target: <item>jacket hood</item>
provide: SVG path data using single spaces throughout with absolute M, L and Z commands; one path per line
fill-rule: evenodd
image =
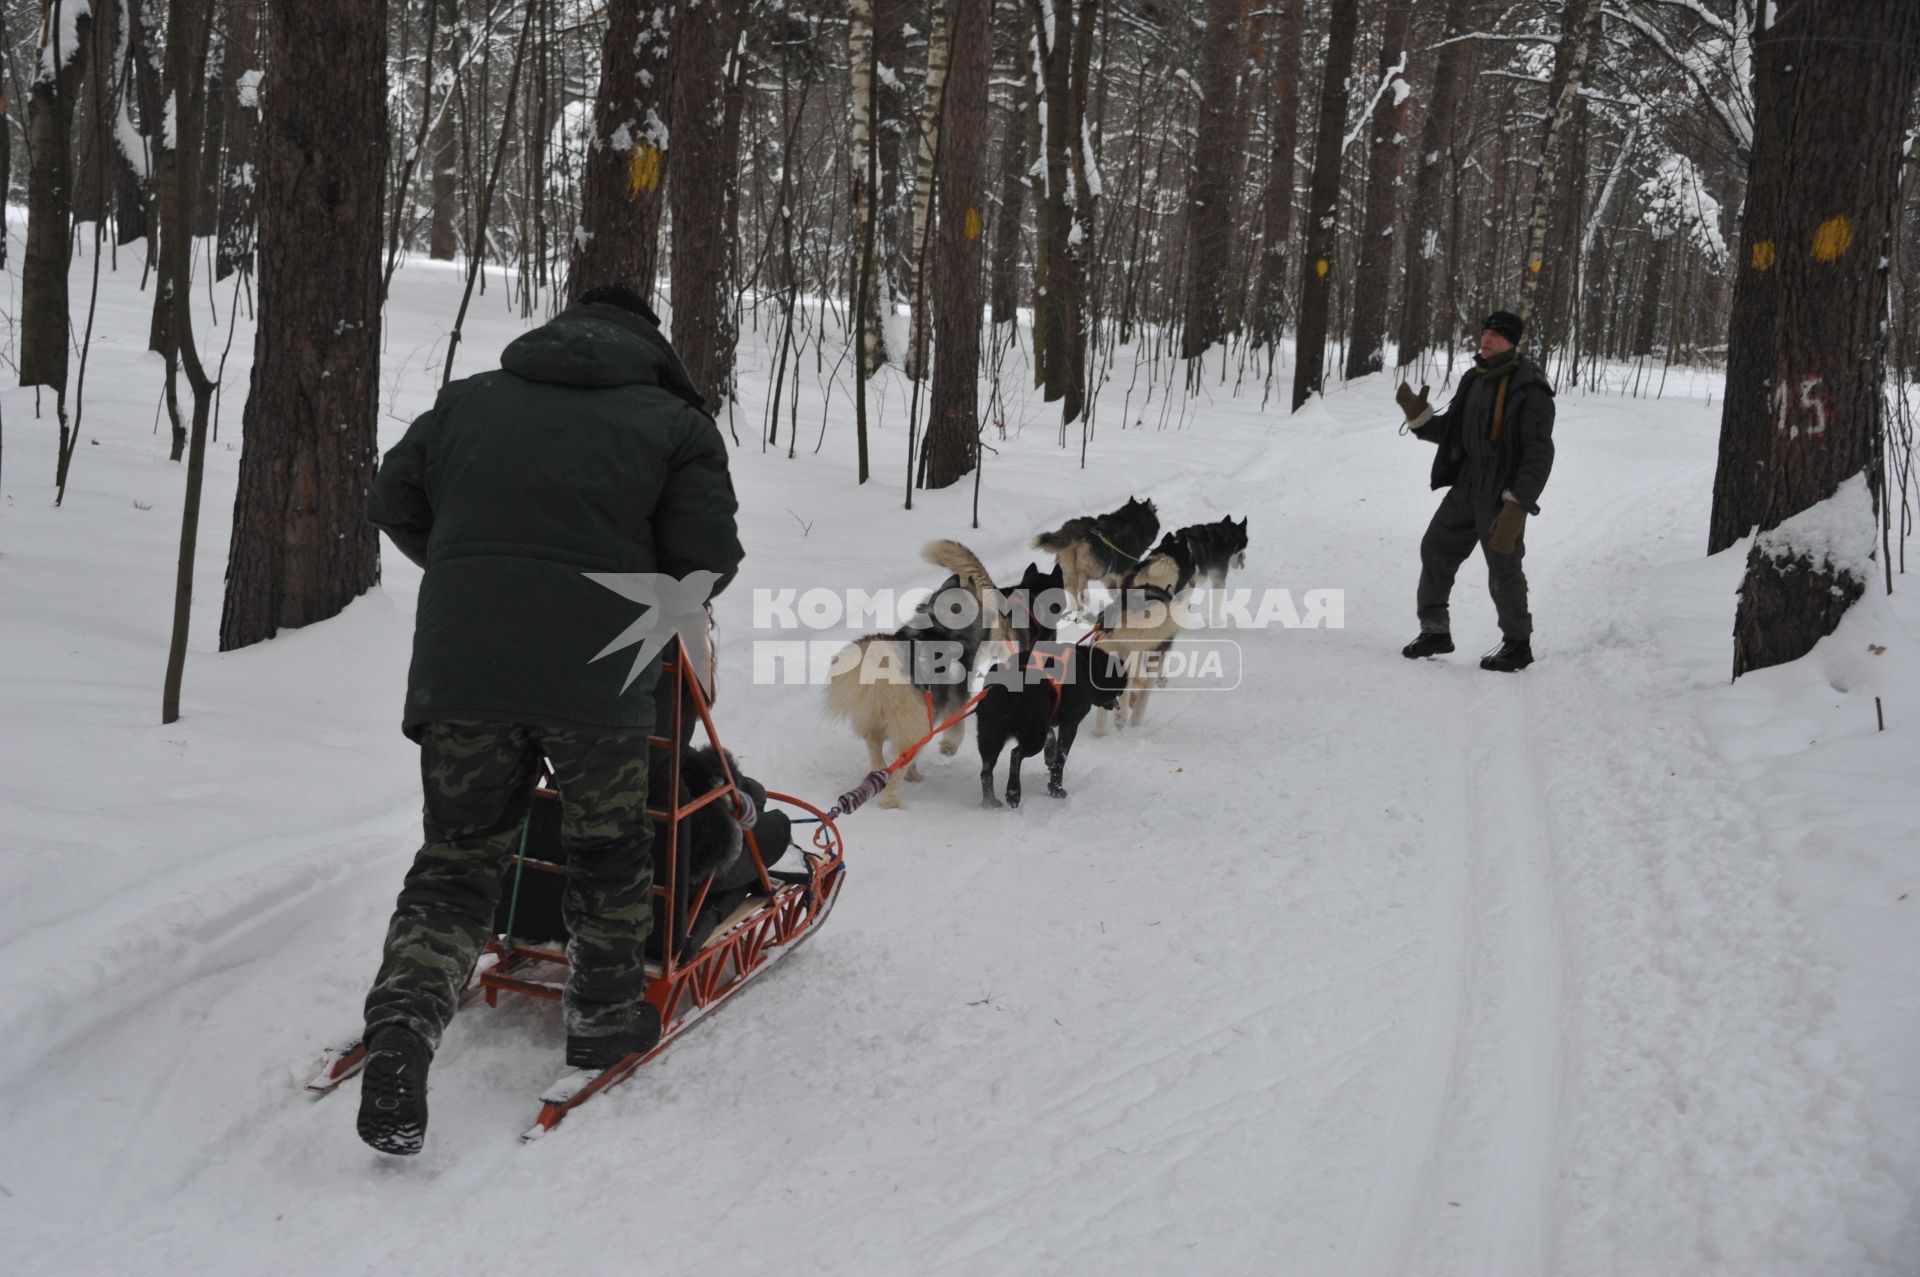
M 632 385 L 657 385 L 697 408 L 705 407 L 687 372 L 658 327 L 640 316 L 615 305 L 599 303 L 570 307 L 549 322 L 516 338 L 502 352 L 502 369 L 531 381 L 587 388 L 609 388 Z

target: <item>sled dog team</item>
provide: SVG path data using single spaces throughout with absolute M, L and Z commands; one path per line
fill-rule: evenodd
M 1036 753 L 1044 758 L 1050 797 L 1065 797 L 1063 770 L 1081 723 L 1097 708 L 1094 735 L 1104 735 L 1109 716 L 1118 727 L 1141 722 L 1163 658 L 1180 630 L 1175 604 L 1201 584 L 1220 591 L 1230 569 L 1245 567 L 1248 519 L 1185 526 L 1154 541 L 1161 528 L 1153 501 L 1133 498 L 1109 514 L 1077 517 L 1030 542 L 1057 559 L 1049 572 L 1030 562 L 1016 585 L 998 585 L 973 551 L 953 540 L 937 540 L 924 547 L 924 557 L 950 574 L 906 624 L 889 634 L 867 634 L 837 656 L 825 698 L 828 716 L 848 721 L 868 748 L 871 766 L 878 770 L 966 706 L 974 694 L 968 679 L 977 664 L 988 671 L 975 713 L 981 765 L 982 806 L 998 807 L 993 778 L 1001 754 L 1012 741 L 1004 801 L 1018 807 L 1022 797 L 1021 764 Z M 1062 643 L 1056 631 L 1072 607 L 1095 623 L 1091 641 Z M 941 733 L 940 751 L 951 757 L 965 740 L 965 716 Z M 883 807 L 900 807 L 898 771 L 878 799 Z M 1094 612 L 1091 588 L 1097 582 L 1112 599 Z M 920 781 L 917 765 L 908 763 L 905 780 Z

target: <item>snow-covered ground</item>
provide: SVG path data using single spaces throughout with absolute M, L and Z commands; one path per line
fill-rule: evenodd
M 1555 475 L 1528 535 L 1540 664 L 1518 678 L 1481 674 L 1473 658 L 1498 640 L 1478 563 L 1461 573 L 1454 658 L 1408 664 L 1418 540 L 1430 510 L 1427 447 L 1398 434 L 1388 379 L 1362 380 L 1291 418 L 1221 391 L 1165 414 L 1117 370 L 1084 468 L 1013 367 L 1008 437 L 988 460 L 975 530 L 969 487 L 902 500 L 907 428 L 901 390 L 887 387 L 875 430 L 876 480 L 856 488 L 847 382 L 825 409 L 809 355 L 797 459 L 755 442 L 772 364 L 764 335 L 747 341 L 735 469 L 748 563 L 722 601 L 720 730 L 756 776 L 824 803 L 867 770 L 863 746 L 820 718 L 818 688 L 753 684 L 753 591 L 931 586 L 918 544 L 954 535 L 1013 577 L 1034 531 L 1147 494 L 1167 525 L 1249 515 L 1253 549 L 1234 585 L 1344 591 L 1344 628 L 1244 630 L 1244 683 L 1233 693 L 1160 694 L 1143 729 L 1078 745 L 1058 804 L 1031 782 L 1022 811 L 981 812 L 972 745 L 907 791 L 905 809 L 850 816 L 848 887 L 818 938 L 639 1075 L 533 1146 L 518 1141 L 559 1061 L 560 1028 L 546 1003 L 464 1011 L 436 1061 L 427 1152 L 404 1162 L 369 1153 L 353 1134 L 353 1089 L 315 1102 L 299 1089 L 321 1047 L 354 1027 L 391 902 L 419 835 L 416 757 L 397 729 L 418 571 L 389 552 L 384 585 L 335 620 L 224 656 L 215 644 L 251 330 L 234 341 L 219 441 L 210 451 L 183 719 L 158 725 L 184 473 L 169 461 L 134 258 L 106 278 L 67 504 L 51 508 L 55 427 L 26 390 L 0 390 L 0 970 L 0 1253 L 17 1273 L 597 1273 L 1842 1274 L 1915 1272 L 1920 1181 L 1920 798 L 1920 614 L 1911 592 L 1869 595 L 1810 659 L 1729 684 L 1731 619 L 1743 552 L 1702 558 L 1720 398 L 1710 376 L 1657 399 L 1564 395 Z M 384 443 L 430 402 L 460 277 L 419 263 L 398 273 L 386 333 Z M 480 370 L 521 327 L 497 282 L 469 319 L 457 371 Z M 17 316 L 19 220 L 3 304 Z

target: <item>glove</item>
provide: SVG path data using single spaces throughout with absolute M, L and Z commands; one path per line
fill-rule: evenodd
M 1504 506 L 1492 523 L 1488 539 L 1489 550 L 1505 555 L 1513 553 L 1523 530 L 1527 514 L 1526 510 L 1511 493 L 1506 493 Z
M 1396 401 L 1401 408 L 1407 422 L 1416 427 L 1432 416 L 1432 410 L 1427 398 L 1429 386 L 1423 385 L 1417 397 L 1407 383 L 1403 381 L 1396 392 Z

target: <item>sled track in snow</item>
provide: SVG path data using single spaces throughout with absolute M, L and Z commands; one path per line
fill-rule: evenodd
M 1464 681 L 1458 708 L 1466 729 L 1444 745 L 1458 758 L 1433 824 L 1439 842 L 1431 903 L 1431 978 L 1417 1023 L 1409 1029 L 1397 1104 L 1380 1149 L 1378 1169 L 1357 1217 L 1346 1270 L 1350 1277 L 1388 1277 L 1420 1269 L 1471 1272 L 1487 1277 L 1527 1277 L 1550 1270 L 1562 1057 L 1560 933 L 1545 804 L 1529 729 L 1525 676 L 1493 680 L 1476 670 L 1444 673 Z

